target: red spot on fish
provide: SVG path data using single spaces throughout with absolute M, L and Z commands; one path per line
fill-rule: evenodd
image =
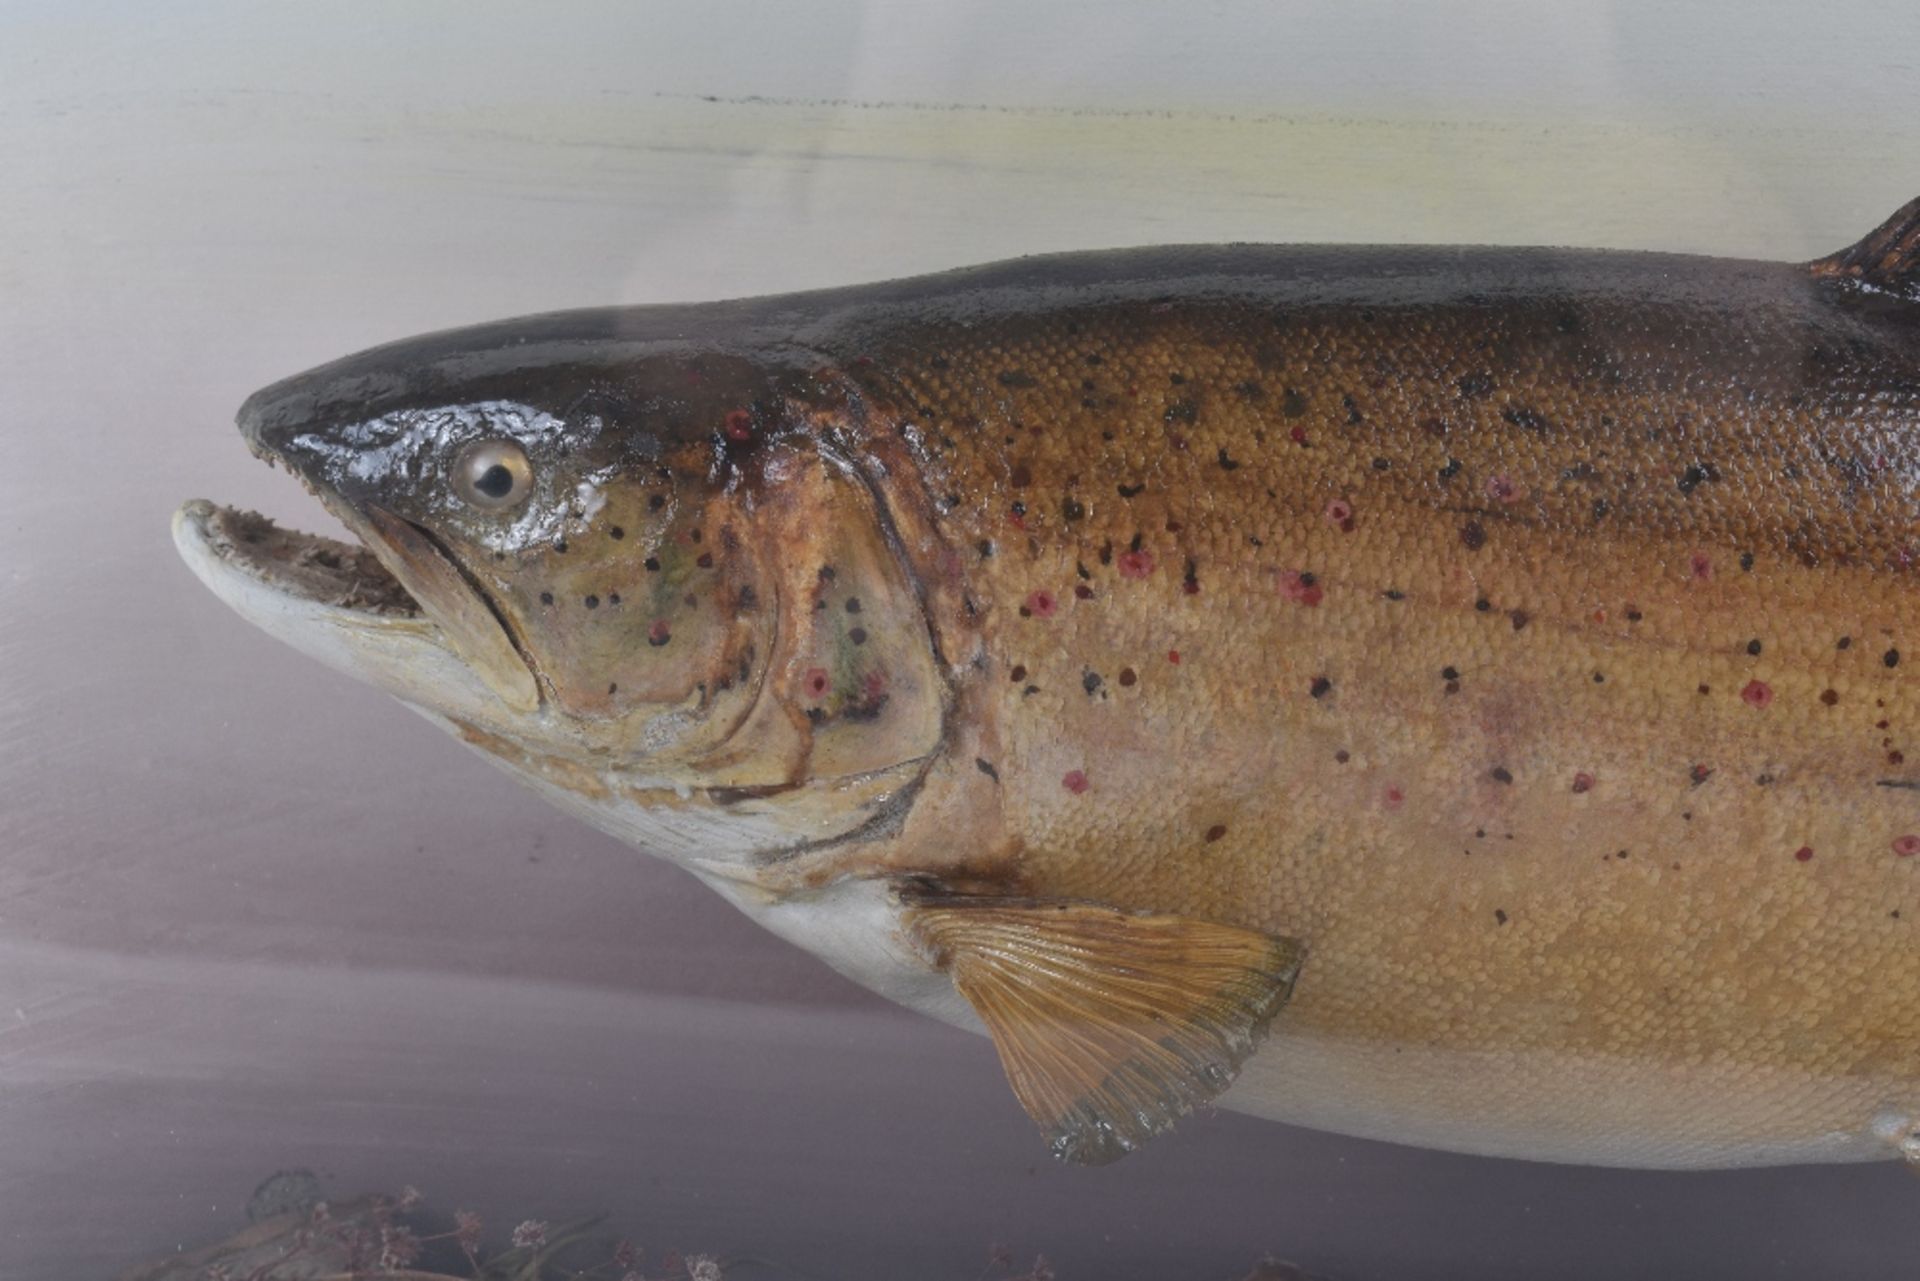
M 1713 574 L 1712 560 L 1705 553 L 1695 552 L 1690 556 L 1689 563 L 1690 574 L 1693 579 L 1701 581 L 1710 581 Z
M 1205 840 L 1209 843 L 1216 842 L 1224 837 L 1227 832 L 1226 825 L 1216 824 L 1208 828 L 1205 834 Z
M 1289 432 L 1289 437 L 1295 443 L 1302 446 L 1306 446 L 1308 442 L 1307 434 L 1304 428 L 1300 426 L 1293 426 Z
M 667 644 L 671 638 L 671 631 L 669 622 L 665 619 L 656 619 L 649 626 L 647 637 L 650 645 L 658 647 Z
M 1812 847 L 1803 845 L 1796 850 L 1794 856 L 1798 861 L 1805 862 L 1811 861 L 1814 856 L 1814 851 Z
M 1404 791 L 1397 785 L 1387 787 L 1383 795 L 1383 804 L 1387 810 L 1398 810 L 1403 806 L 1405 799 Z
M 1341 499 L 1333 499 L 1324 508 L 1324 517 L 1328 523 L 1345 532 L 1353 532 L 1353 509 L 1350 503 Z
M 816 667 L 808 670 L 804 678 L 804 687 L 809 697 L 817 700 L 825 696 L 831 685 L 829 674 L 822 668 Z
M 1907 834 L 1896 838 L 1892 843 L 1892 850 L 1898 857 L 1910 857 L 1920 853 L 1920 835 Z
M 1143 579 L 1152 573 L 1155 563 L 1151 554 L 1143 550 L 1135 550 L 1122 553 L 1116 558 L 1119 570 L 1123 577 L 1131 579 Z
M 1714 769 L 1704 764 L 1697 764 L 1689 771 L 1689 777 L 1692 784 L 1696 786 L 1703 784 L 1711 777 Z
M 1606 609 L 1595 609 L 1592 614 L 1592 621 L 1596 624 L 1603 624 L 1608 620 L 1608 615 Z
M 1024 511 L 1018 509 L 1020 505 L 1016 504 L 1016 509 L 1009 515 L 1009 523 L 1014 527 L 1023 531 L 1027 528 Z
M 1026 607 L 1032 616 L 1042 619 L 1052 618 L 1058 609 L 1057 598 L 1050 592 L 1040 588 L 1032 592 L 1027 598 Z
M 725 416 L 724 431 L 728 439 L 737 442 L 743 442 L 751 439 L 753 434 L 753 421 L 751 413 L 744 409 L 734 409 Z
M 1313 574 L 1301 571 L 1284 571 L 1280 580 L 1280 591 L 1284 599 L 1308 607 L 1316 607 L 1323 599 L 1324 591 Z
M 1179 665 L 1182 660 L 1179 650 L 1169 650 L 1166 656 L 1169 663 L 1175 665 Z
M 1200 590 L 1200 586 L 1197 580 L 1192 578 L 1188 578 L 1183 581 L 1183 590 L 1185 594 L 1191 595 L 1198 594 Z
M 1519 496 L 1517 488 L 1509 477 L 1502 473 L 1489 477 L 1486 483 L 1486 491 L 1489 497 L 1501 503 L 1513 503 Z
M 1084 771 L 1076 769 L 1068 772 L 1062 777 L 1062 785 L 1069 792 L 1076 795 L 1086 792 L 1090 787 L 1090 782 Z
M 1748 682 L 1741 691 L 1741 698 L 1749 705 L 1759 709 L 1769 707 L 1775 697 L 1770 685 L 1756 679 Z
M 1074 592 L 1077 599 L 1086 600 L 1094 598 L 1094 591 L 1084 583 L 1075 585 Z
M 1575 794 L 1585 793 L 1591 790 L 1595 783 L 1594 776 L 1587 772 L 1582 771 L 1575 774 L 1572 782 L 1571 789 Z
M 889 681 L 886 672 L 879 670 L 875 670 L 867 673 L 863 678 L 862 684 L 863 694 L 869 703 L 876 701 L 886 693 Z

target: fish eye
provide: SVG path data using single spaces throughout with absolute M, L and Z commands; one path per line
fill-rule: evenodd
M 517 505 L 527 497 L 532 485 L 531 463 L 521 446 L 512 440 L 494 439 L 471 443 L 461 451 L 453 471 L 452 481 L 455 492 L 466 503 L 485 510 L 500 511 Z

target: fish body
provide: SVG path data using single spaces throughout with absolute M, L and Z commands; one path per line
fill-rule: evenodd
M 1920 777 L 1912 664 L 1920 661 L 1920 201 L 1851 250 L 1811 265 L 1562 250 L 1214 247 L 1057 256 L 856 289 L 725 304 L 564 313 L 380 348 L 267 389 L 241 415 L 254 448 L 296 470 L 383 563 L 288 584 L 315 544 L 201 505 L 182 513 L 178 537 L 201 576 L 256 622 L 405 699 L 581 816 L 691 868 L 770 927 L 895 1000 L 993 1034 L 1016 1093 L 1063 1157 L 1111 1160 L 1207 1097 L 1268 1118 L 1454 1150 L 1611 1165 L 1706 1166 L 1876 1158 L 1920 1148 Z M 331 599 L 349 590 L 400 602 L 388 617 Z

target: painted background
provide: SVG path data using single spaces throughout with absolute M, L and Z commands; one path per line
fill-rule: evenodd
M 1029 252 L 1170 241 L 1293 240 L 1548 243 L 1808 258 L 1851 241 L 1920 189 L 1920 15 L 1908 4 L 1443 3 L 917 4 L 221 4 L 0 4 L 0 1109 L 0 1278 L 91 1277 L 234 1230 L 253 1184 L 282 1166 L 313 1166 L 336 1195 L 415 1182 L 438 1209 L 470 1205 L 498 1221 L 603 1210 L 647 1244 L 758 1256 L 815 1277 L 976 1277 L 995 1241 L 1077 1278 L 1237 1278 L 1266 1251 L 1348 1278 L 1909 1276 L 1917 1183 L 1891 1166 L 1680 1175 L 1533 1166 L 1417 1152 L 1213 1114 L 1107 1171 L 1053 1168 L 1002 1084 L 989 1044 L 887 1007 L 750 926 L 684 876 L 564 819 L 395 705 L 284 650 L 229 615 L 172 557 L 165 521 L 180 499 L 201 495 L 325 529 L 291 479 L 254 464 L 229 426 L 232 409 L 256 385 L 355 348 L 437 327 L 565 306 L 717 297 L 868 280 Z

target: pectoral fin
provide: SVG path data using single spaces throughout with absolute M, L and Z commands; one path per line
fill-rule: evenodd
M 958 897 L 910 901 L 908 928 L 947 970 L 990 1031 L 1018 1101 L 1041 1128 L 1056 1158 L 1090 1165 L 1115 1161 L 1227 1087 L 1289 996 L 1304 952 L 1297 942 L 1235 927 L 1171 915 L 1129 915 L 1109 908 L 1074 902 Z

